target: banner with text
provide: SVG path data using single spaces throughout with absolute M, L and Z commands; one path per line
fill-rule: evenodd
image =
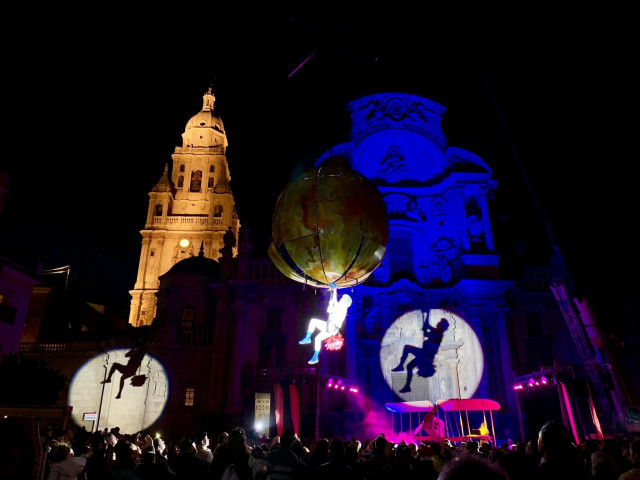
M 257 435 L 260 437 L 270 438 L 270 411 L 271 393 L 255 393 L 255 418 L 254 423 Z

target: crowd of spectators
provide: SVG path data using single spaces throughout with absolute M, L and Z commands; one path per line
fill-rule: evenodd
M 309 479 L 320 480 L 338 479 L 361 480 L 399 479 L 444 480 L 470 479 L 479 480 L 553 480 L 557 479 L 594 480 L 640 480 L 640 438 L 620 436 L 602 440 L 588 440 L 575 446 L 563 424 L 549 421 L 540 430 L 537 441 L 494 446 L 486 442 L 467 441 L 455 444 L 447 440 L 441 442 L 393 443 L 381 432 L 376 438 L 364 439 L 322 438 L 316 441 L 302 440 L 292 429 L 285 429 L 280 436 L 250 441 L 242 427 L 219 433 L 213 441 L 205 431 L 178 437 L 167 438 L 147 432 L 123 433 L 117 427 L 94 432 L 70 428 L 57 434 L 50 431 L 44 432 L 44 448 L 46 459 L 43 480 L 108 480 L 131 479 L 148 480 L 285 480 Z

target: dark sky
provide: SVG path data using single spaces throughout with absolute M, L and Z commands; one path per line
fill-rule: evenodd
M 136 273 L 149 191 L 159 179 L 190 117 L 199 111 L 208 83 L 214 79 L 217 111 L 227 129 L 231 182 L 241 223 L 251 225 L 257 255 L 266 252 L 272 211 L 279 193 L 295 175 L 308 168 L 327 147 L 349 140 L 348 102 L 368 94 L 397 91 L 425 97 L 447 107 L 442 126 L 451 146 L 466 148 L 487 161 L 499 183 L 496 200 L 501 209 L 496 215 L 520 225 L 540 227 L 540 218 L 546 218 L 575 282 L 582 288 L 611 289 L 628 280 L 626 273 L 637 257 L 627 256 L 632 240 L 634 158 L 625 146 L 630 133 L 632 66 L 638 59 L 625 24 L 632 14 L 622 11 L 521 11 L 436 11 L 417 2 L 305 3 L 305 7 L 279 8 L 266 6 L 256 13 L 234 8 L 185 11 L 104 11 L 86 12 L 38 11 L 13 18 L 18 33 L 5 40 L 5 146 L 0 165 L 10 176 L 9 194 L 0 219 L 3 253 L 8 257 L 39 259 L 45 269 L 68 265 L 97 302 L 114 302 L 126 309 Z M 534 196 L 543 216 L 535 214 Z M 295 74 L 290 72 L 314 54 Z

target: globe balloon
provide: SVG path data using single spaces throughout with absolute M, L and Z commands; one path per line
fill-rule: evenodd
M 364 282 L 381 263 L 385 255 L 388 236 L 388 226 L 386 206 L 379 191 L 369 180 L 350 168 L 347 160 L 341 157 L 330 157 L 314 169 L 305 172 L 287 185 L 277 200 L 272 221 L 272 232 L 273 240 L 268 251 L 269 256 L 277 268 L 290 279 L 319 288 L 345 288 Z

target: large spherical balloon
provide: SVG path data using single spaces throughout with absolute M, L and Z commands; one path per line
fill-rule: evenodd
M 268 253 L 275 266 L 288 278 L 320 288 L 329 288 L 329 284 L 334 284 L 338 288 L 353 286 L 363 282 L 378 267 L 385 255 L 388 232 L 386 206 L 378 189 L 364 177 L 350 168 L 346 160 L 338 157 L 333 157 L 326 160 L 318 167 L 304 173 L 287 185 L 277 200 L 272 223 L 273 242 L 270 246 Z

